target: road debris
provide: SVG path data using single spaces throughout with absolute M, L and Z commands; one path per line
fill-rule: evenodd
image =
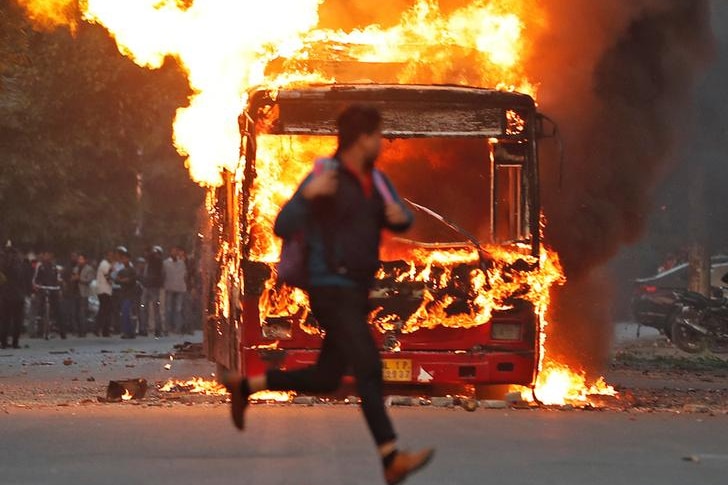
M 710 407 L 706 405 L 702 404 L 698 404 L 688 403 L 683 406 L 683 412 L 688 413 L 702 413 L 700 414 L 708 413 L 711 411 Z
M 447 407 L 451 408 L 455 406 L 455 399 L 449 395 L 444 397 L 433 397 L 430 399 L 432 407 Z
M 419 397 L 407 396 L 403 396 L 393 395 L 385 397 L 385 406 L 389 407 L 394 406 L 420 406 L 421 402 Z
M 480 407 L 486 409 L 504 409 L 508 408 L 508 403 L 504 400 L 481 400 L 479 403 Z
M 107 389 L 106 402 L 117 402 L 135 399 L 143 399 L 147 391 L 148 385 L 146 379 L 138 378 L 137 379 L 115 380 L 110 381 Z

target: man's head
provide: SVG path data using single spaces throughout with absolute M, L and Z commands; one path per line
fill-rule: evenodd
M 116 261 L 126 264 L 130 259 L 130 254 L 128 250 L 125 246 L 119 246 L 115 247 L 115 257 Z
M 127 265 L 129 264 L 131 258 L 129 252 L 127 251 L 120 251 L 119 253 L 118 251 L 118 256 L 119 260 L 122 264 Z
M 352 152 L 363 158 L 366 167 L 371 169 L 380 152 L 382 135 L 381 130 L 382 117 L 378 110 L 370 105 L 354 104 L 346 108 L 339 116 L 337 120 L 339 152 Z
M 119 245 L 114 250 L 116 258 L 121 261 L 124 254 L 129 255 L 129 251 L 128 250 L 125 246 L 121 245 Z
M 42 262 L 47 263 L 53 263 L 54 259 L 54 253 L 51 251 L 46 251 L 42 253 Z
M 80 266 L 85 266 L 87 262 L 87 258 L 86 254 L 82 253 L 79 253 L 77 256 L 77 264 Z

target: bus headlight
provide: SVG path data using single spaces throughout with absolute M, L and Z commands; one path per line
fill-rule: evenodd
M 520 323 L 511 323 L 495 322 L 491 324 L 491 340 L 508 341 L 512 341 L 521 340 L 522 326 Z

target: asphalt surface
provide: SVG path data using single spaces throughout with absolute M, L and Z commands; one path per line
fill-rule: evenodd
M 380 467 L 359 409 L 350 405 L 252 405 L 245 434 L 232 428 L 224 397 L 164 396 L 154 387 L 169 378 L 209 377 L 214 367 L 204 359 L 168 359 L 175 343 L 202 340 L 200 335 L 128 341 L 93 338 L 26 342 L 30 348 L 0 351 L 0 484 L 256 484 L 382 484 Z M 609 368 L 608 379 L 633 398 L 634 403 L 597 411 L 482 409 L 469 413 L 460 408 L 394 407 L 391 411 L 404 448 L 437 447 L 437 455 L 431 466 L 407 482 L 413 484 L 514 484 L 560 485 L 641 484 L 649 485 L 728 484 L 728 382 L 724 365 L 706 370 L 667 370 L 653 365 L 642 357 L 660 355 L 660 366 L 673 361 L 675 350 L 654 334 L 635 339 L 634 326 L 617 327 L 618 352 L 626 352 L 635 359 Z M 109 379 L 145 377 L 153 384 L 145 400 L 114 404 L 100 403 Z M 687 407 L 708 402 L 707 410 L 687 413 Z
M 149 408 L 123 404 L 109 407 L 14 410 L 0 418 L 1 449 L 1 484 L 251 484 L 259 485 L 362 484 L 381 483 L 379 465 L 357 408 L 340 406 L 253 406 L 249 414 L 249 428 L 241 434 L 231 426 L 225 406 Z M 634 415 L 616 413 L 547 411 L 483 411 L 470 414 L 462 410 L 400 408 L 392 411 L 404 445 L 416 446 L 434 445 L 438 453 L 431 466 L 407 482 L 424 485 L 508 483 L 512 485 L 617 484 L 725 484 L 728 476 L 728 418 L 675 415 Z

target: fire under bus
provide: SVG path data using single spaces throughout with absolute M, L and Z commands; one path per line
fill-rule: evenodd
M 538 370 L 549 287 L 559 273 L 549 252 L 541 245 L 538 164 L 538 145 L 543 119 L 530 95 L 488 89 L 431 85 L 333 84 L 252 91 L 240 122 L 242 136 L 241 161 L 237 172 L 224 174 L 225 184 L 208 194 L 209 227 L 206 236 L 212 265 L 206 276 L 210 290 L 204 340 L 209 358 L 223 368 L 251 376 L 271 368 L 295 369 L 315 363 L 323 339 L 304 292 L 277 284 L 275 271 L 281 244 L 271 232 L 276 214 L 311 168 L 316 157 L 331 155 L 336 147 L 335 117 L 349 103 L 367 103 L 382 110 L 384 143 L 378 167 L 386 172 L 417 217 L 411 230 L 402 237 L 384 234 L 380 268 L 371 295 L 370 325 L 381 352 L 386 384 L 472 385 L 505 384 L 533 385 Z

